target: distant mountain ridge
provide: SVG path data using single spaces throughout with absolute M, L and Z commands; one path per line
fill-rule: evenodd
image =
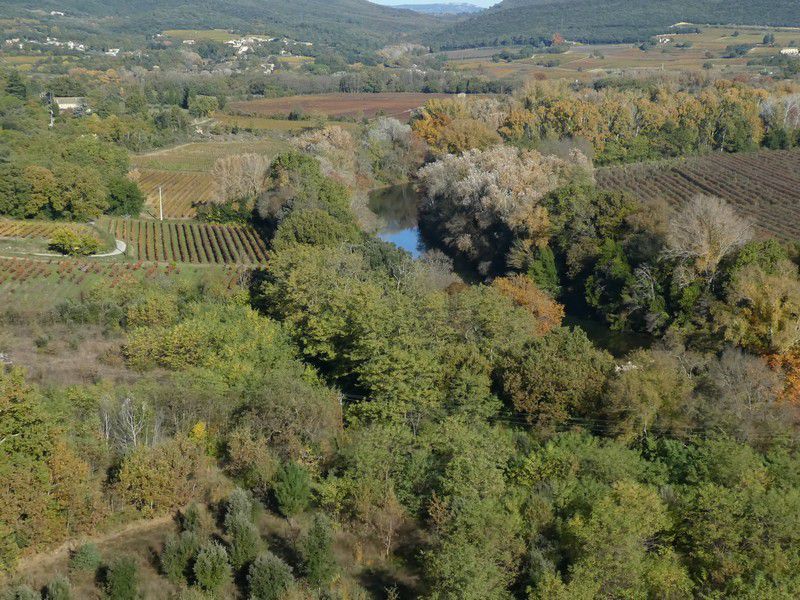
M 500 42 L 524 43 L 534 39 L 549 39 L 556 31 L 568 39 L 586 42 L 631 42 L 644 40 L 655 34 L 664 32 L 671 25 L 684 21 L 695 23 L 788 26 L 800 26 L 800 2 L 796 0 L 503 0 L 502 2 L 468 19 L 429 36 L 429 43 L 443 47 L 460 47 L 490 45 Z
M 396 5 L 395 8 L 404 9 L 426 14 L 439 15 L 470 14 L 474 14 L 486 10 L 482 7 L 468 3 L 435 3 L 433 4 L 410 4 Z

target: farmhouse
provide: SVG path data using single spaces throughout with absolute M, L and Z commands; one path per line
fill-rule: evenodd
M 60 111 L 81 111 L 90 112 L 90 109 L 87 108 L 88 104 L 85 97 L 53 97 L 53 103 L 57 106 Z
M 800 56 L 800 48 L 796 48 L 792 47 L 790 48 L 785 48 L 781 49 L 780 53 L 783 55 L 796 56 Z

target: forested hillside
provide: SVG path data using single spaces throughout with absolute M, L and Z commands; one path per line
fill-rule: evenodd
M 796 1 L 786 0 L 746 2 L 742 0 L 712 0 L 704 2 L 694 2 L 690 0 L 669 0 L 657 2 L 649 0 L 505 0 L 498 5 L 442 33 L 438 32 L 432 41 L 446 47 L 488 45 L 500 41 L 520 42 L 538 38 L 549 39 L 557 31 L 568 39 L 589 42 L 635 42 L 664 31 L 670 26 L 678 22 L 788 26 L 800 24 L 800 14 Z
M 246 33 L 262 32 L 274 35 L 288 35 L 300 39 L 327 43 L 338 46 L 378 46 L 390 41 L 410 37 L 435 23 L 433 18 L 409 11 L 380 6 L 364 0 L 297 0 L 290 3 L 283 0 L 244 0 L 234 3 L 217 0 L 190 3 L 179 0 L 90 1 L 72 0 L 49 0 L 34 3 L 29 0 L 12 0 L 0 6 L 0 16 L 19 15 L 34 10 L 63 11 L 66 17 L 96 17 L 104 18 L 100 26 L 113 32 L 151 34 L 171 28 L 230 28 Z

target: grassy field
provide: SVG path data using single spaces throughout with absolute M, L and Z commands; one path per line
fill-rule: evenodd
M 286 115 L 292 111 L 301 111 L 307 113 L 315 112 L 334 117 L 373 117 L 379 114 L 407 118 L 412 110 L 421 106 L 432 97 L 444 97 L 444 94 L 405 93 L 351 94 L 336 94 L 297 96 L 279 98 L 270 98 L 229 103 L 227 110 L 232 113 L 260 117 L 271 117 L 279 115 Z
M 800 236 L 800 149 L 782 151 L 763 151 L 756 153 L 718 154 L 670 162 L 622 166 L 597 170 L 597 183 L 603 187 L 628 191 L 644 200 L 664 200 L 677 207 L 699 193 L 718 196 L 728 201 L 742 214 L 749 218 L 761 233 L 787 240 L 797 240 Z
M 176 171 L 209 172 L 218 158 L 245 153 L 256 153 L 265 155 L 270 158 L 287 149 L 289 144 L 284 140 L 276 137 L 266 137 L 240 140 L 198 142 L 186 144 L 146 154 L 131 156 L 131 163 L 134 168 L 165 171 Z

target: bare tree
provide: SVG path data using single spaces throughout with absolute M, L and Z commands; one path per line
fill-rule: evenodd
M 214 197 L 216 202 L 221 203 L 228 201 L 252 200 L 264 189 L 269 162 L 266 157 L 251 153 L 224 157 L 217 160 L 212 170 L 212 175 L 215 182 L 215 192 Z
M 714 196 L 696 195 L 686 206 L 682 207 L 669 224 L 666 256 L 679 259 L 694 267 L 696 272 L 712 279 L 721 260 L 732 251 L 744 244 L 752 238 L 753 233 L 751 225 L 737 214 L 724 200 Z
M 138 400 L 129 395 L 120 400 L 107 398 L 102 402 L 100 410 L 101 432 L 107 443 L 116 447 L 123 451 L 130 450 L 142 445 L 151 445 L 157 442 L 160 431 L 160 419 L 147 402 Z

